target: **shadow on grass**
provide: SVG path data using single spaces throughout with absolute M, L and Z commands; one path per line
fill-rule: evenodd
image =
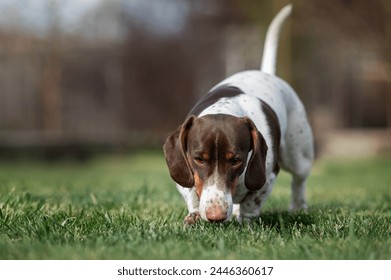
M 303 226 L 309 226 L 316 223 L 316 218 L 313 214 L 305 212 L 295 213 L 291 213 L 287 211 L 275 211 L 271 212 L 266 212 L 262 214 L 259 219 L 254 221 L 255 224 L 261 227 L 275 230 L 278 232 L 283 233 L 287 231 L 285 230 L 291 229 L 298 226 L 302 227 Z
M 299 227 L 306 227 L 317 223 L 317 215 L 311 212 L 309 213 L 305 212 L 295 213 L 291 213 L 287 211 L 272 211 L 263 213 L 259 218 L 253 219 L 250 223 L 246 222 L 240 223 L 234 217 L 231 221 L 224 223 L 211 223 L 204 221 L 200 221 L 194 225 L 186 226 L 187 228 L 192 229 L 197 228 L 201 230 L 238 230 L 242 229 L 248 225 L 253 229 L 260 228 L 271 230 L 275 231 L 279 233 L 286 233 L 290 232 L 292 228 Z

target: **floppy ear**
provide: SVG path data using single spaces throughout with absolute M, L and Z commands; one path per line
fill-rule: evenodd
M 190 188 L 194 186 L 194 179 L 192 170 L 187 159 L 186 152 L 187 149 L 186 144 L 187 136 L 188 132 L 194 121 L 196 117 L 191 115 L 182 125 L 167 138 L 163 147 L 164 152 L 166 161 L 169 171 L 171 177 L 175 182 L 184 187 Z
M 248 118 L 244 116 L 244 120 L 249 129 L 252 140 L 252 154 L 250 159 L 247 165 L 245 176 L 245 185 L 247 189 L 252 190 L 257 190 L 261 189 L 264 185 L 266 181 L 265 167 L 267 150 L 268 148 L 264 139 L 262 135 L 258 131 L 254 123 Z

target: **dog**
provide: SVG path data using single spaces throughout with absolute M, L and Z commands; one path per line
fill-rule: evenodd
M 225 222 L 236 216 L 240 222 L 259 217 L 261 213 L 261 207 L 271 191 L 280 167 L 292 174 L 291 190 L 292 194 L 290 206 L 291 211 L 305 210 L 307 206 L 305 194 L 306 181 L 311 169 L 314 156 L 312 131 L 307 120 L 305 108 L 295 92 L 287 83 L 275 75 L 276 55 L 280 29 L 293 8 L 289 4 L 276 15 L 269 27 L 266 36 L 262 62 L 260 70 L 251 70 L 237 73 L 219 83 L 192 108 L 183 124 L 168 136 L 163 147 L 166 161 L 170 174 L 187 205 L 188 213 L 184 220 L 184 224 L 194 224 L 200 219 L 211 222 Z

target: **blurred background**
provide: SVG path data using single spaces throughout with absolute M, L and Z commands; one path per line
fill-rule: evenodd
M 160 148 L 166 136 L 180 124 L 194 103 L 224 77 L 242 70 L 259 68 L 266 29 L 275 14 L 286 4 L 293 3 L 294 9 L 281 34 L 277 68 L 278 74 L 295 88 L 306 107 L 315 134 L 317 157 L 391 155 L 391 2 L 386 0 L 291 0 L 83 0 L 28 0 L 22 1 L 0 0 L 0 158 L 12 158 L 21 154 L 55 159 L 66 157 L 84 160 L 97 152 L 118 152 L 141 148 Z

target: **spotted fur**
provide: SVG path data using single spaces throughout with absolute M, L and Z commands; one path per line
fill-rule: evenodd
M 290 210 L 306 209 L 305 183 L 310 171 L 313 159 L 313 138 L 304 107 L 294 90 L 284 81 L 271 73 L 273 61 L 269 56 L 266 67 L 267 71 L 254 70 L 241 72 L 229 77 L 218 84 L 194 106 L 184 124 L 169 136 L 164 146 L 164 150 L 171 177 L 177 182 L 177 188 L 186 202 L 189 214 L 185 219 L 185 223 L 192 223 L 199 219 L 216 222 L 228 221 L 235 215 L 239 221 L 260 216 L 262 206 L 270 193 L 279 170 L 280 166 L 292 174 L 292 197 Z M 272 32 L 279 32 L 279 26 L 290 12 L 286 8 L 276 17 L 278 24 L 272 23 Z

